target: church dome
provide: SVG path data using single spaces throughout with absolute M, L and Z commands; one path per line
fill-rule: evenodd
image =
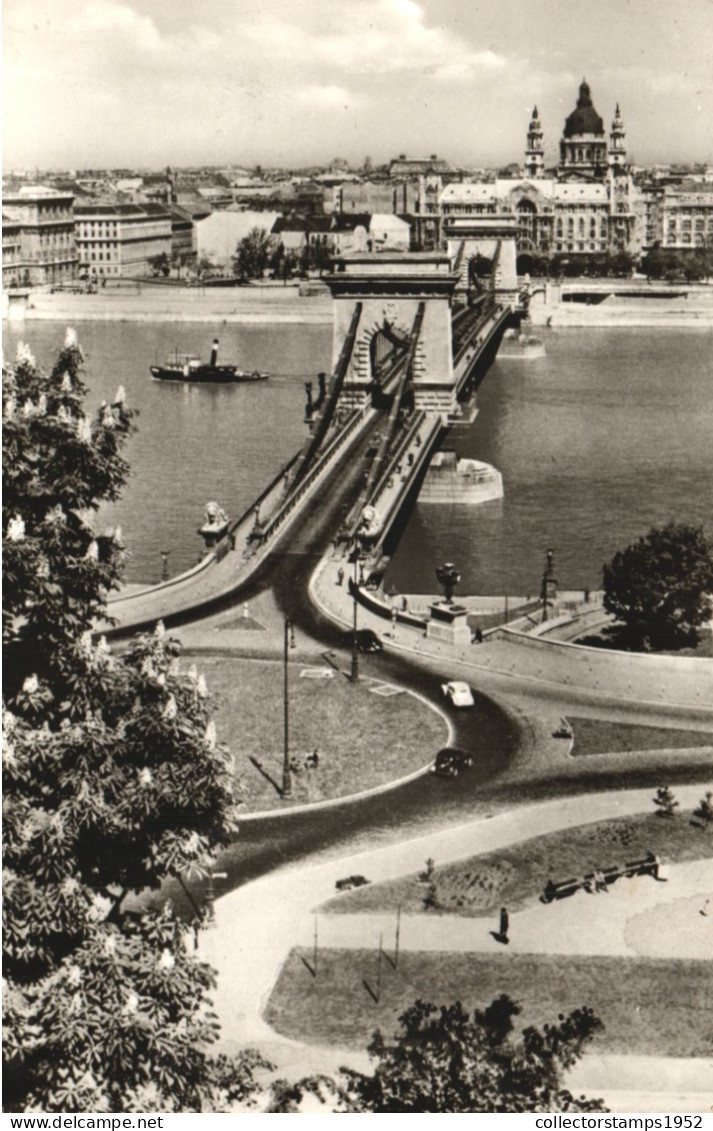
M 603 120 L 594 109 L 588 84 L 584 80 L 579 89 L 579 95 L 576 108 L 566 119 L 564 133 L 565 138 L 584 135 L 593 135 L 604 136 Z

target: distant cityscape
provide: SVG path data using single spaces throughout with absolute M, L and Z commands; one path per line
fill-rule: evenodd
M 556 130 L 556 123 L 543 123 L 535 107 L 526 130 L 523 160 L 501 169 L 457 168 L 435 153 L 423 158 L 401 154 L 385 165 L 375 167 L 367 156 L 359 169 L 338 158 L 325 167 L 298 169 L 223 167 L 145 171 L 136 169 L 16 171 L 3 179 L 2 275 L 4 288 L 102 286 L 110 280 L 159 276 L 207 281 L 234 278 L 237 245 L 256 229 L 263 234 L 268 254 L 265 270 L 282 277 L 324 270 L 331 256 L 391 249 L 419 252 L 444 248 L 459 219 L 475 215 L 516 217 L 519 273 L 627 273 L 647 262 L 653 273 L 705 278 L 713 273 L 713 165 L 636 166 L 629 162 L 624 117 L 616 105 L 608 132 L 595 107 L 589 86 L 582 81 L 574 108 L 561 129 L 559 164 L 545 167 L 544 136 Z

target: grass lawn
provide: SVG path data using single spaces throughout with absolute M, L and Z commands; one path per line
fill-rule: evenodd
M 289 743 L 294 765 L 292 775 L 293 805 L 346 796 L 396 779 L 424 767 L 447 740 L 446 720 L 420 699 L 404 691 L 397 694 L 375 694 L 385 685 L 367 681 L 354 685 L 324 664 L 318 666 L 333 673 L 331 678 L 304 678 L 301 674 L 317 665 L 291 660 L 289 676 Z M 232 657 L 199 655 L 195 659 L 208 684 L 219 739 L 235 753 L 236 776 L 247 810 L 270 809 L 290 803 L 279 802 L 284 749 L 283 666 L 281 662 L 244 660 Z M 317 750 L 318 766 L 305 765 L 306 756 Z
M 313 977 L 304 962 L 312 962 L 311 951 L 291 951 L 271 996 L 266 1015 L 268 1023 L 287 1037 L 312 1043 L 364 1048 L 377 1026 L 387 1034 L 396 1033 L 398 1015 L 418 998 L 440 1005 L 460 1000 L 468 1009 L 485 1006 L 504 991 L 523 1006 L 515 1028 L 555 1021 L 558 1014 L 588 1004 L 605 1024 L 605 1031 L 596 1037 L 592 1047 L 599 1052 L 686 1057 L 710 1055 L 713 1051 L 712 997 L 713 962 L 626 958 L 401 952 L 396 970 L 382 957 L 380 1000 L 376 1003 L 377 959 L 375 951 L 319 951 L 317 977 Z
M 636 725 L 567 715 L 574 733 L 574 744 L 571 752 L 573 756 L 584 756 L 605 753 L 613 753 L 662 749 L 682 749 L 694 747 L 713 747 L 713 733 Z
M 431 881 L 435 886 L 435 913 L 451 912 L 462 917 L 497 911 L 504 904 L 514 911 L 539 899 L 548 878 L 558 880 L 591 872 L 596 867 L 605 867 L 639 858 L 652 851 L 664 861 L 677 862 L 713 857 L 713 828 L 703 828 L 691 822 L 691 813 L 680 813 L 670 820 L 652 814 L 598 822 L 534 838 L 501 850 L 438 867 L 438 860 Z M 324 910 L 345 913 L 395 911 L 400 906 L 404 913 L 422 913 L 429 886 L 414 875 L 367 886 L 334 898 L 324 905 Z

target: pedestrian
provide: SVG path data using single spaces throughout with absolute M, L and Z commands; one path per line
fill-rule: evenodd
M 341 587 L 343 583 L 345 574 L 344 573 L 344 569 L 340 566 L 337 573 L 337 585 Z
M 500 911 L 499 928 L 499 935 L 501 942 L 508 943 L 509 917 L 506 907 L 502 907 Z
M 249 619 L 249 607 L 247 602 L 245 602 L 243 607 L 243 611 L 242 613 L 243 619 Z
M 583 593 L 584 597 L 584 603 L 588 603 L 590 599 L 590 592 L 589 588 L 585 588 Z
M 475 632 L 475 642 L 479 644 L 483 643 L 483 635 L 482 631 L 480 627 L 476 627 Z

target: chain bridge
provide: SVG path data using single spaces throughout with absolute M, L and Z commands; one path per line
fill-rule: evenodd
M 346 551 L 358 548 L 367 573 L 376 580 L 383 572 L 404 510 L 417 493 L 432 456 L 450 427 L 472 419 L 474 394 L 495 357 L 505 329 L 519 320 L 514 230 L 492 230 L 482 221 L 463 226 L 447 252 L 353 254 L 336 259 L 326 280 L 334 301 L 332 373 L 321 381 L 317 400 L 308 395 L 306 441 L 241 517 L 233 521 L 194 569 L 154 586 L 123 591 L 110 600 L 106 632 L 114 636 L 152 626 L 159 618 L 168 624 L 190 620 L 233 602 L 252 585 L 269 580 L 270 558 L 287 552 L 307 522 L 325 545 L 342 543 Z M 491 278 L 474 286 L 468 263 L 486 253 L 493 264 Z

